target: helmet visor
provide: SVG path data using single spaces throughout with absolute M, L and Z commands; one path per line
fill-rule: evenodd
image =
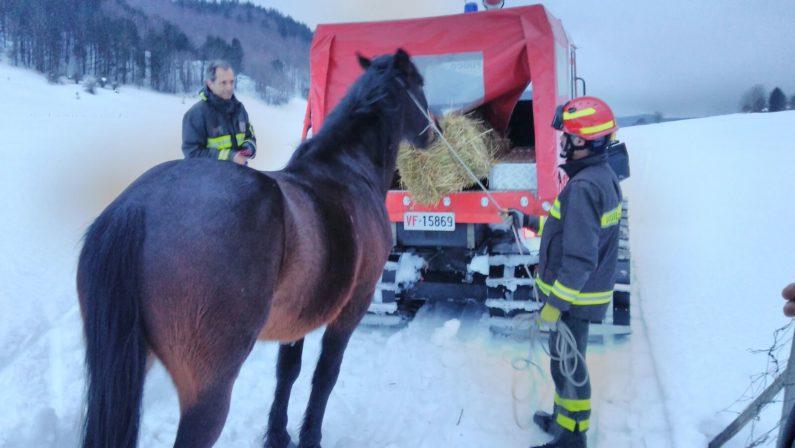
M 564 106 L 559 104 L 556 108 L 551 125 L 555 129 L 561 131 L 563 130 L 563 110 Z

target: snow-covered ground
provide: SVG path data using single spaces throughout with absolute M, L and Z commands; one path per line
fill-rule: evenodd
M 620 131 L 631 152 L 632 178 L 623 183 L 629 202 L 634 271 L 633 333 L 628 339 L 592 346 L 588 355 L 594 389 L 594 411 L 589 441 L 592 447 L 702 447 L 726 426 L 762 386 L 751 379 L 768 368 L 768 356 L 751 350 L 770 347 L 775 329 L 789 322 L 781 313 L 780 289 L 795 278 L 795 240 L 791 235 L 795 186 L 789 173 L 795 163 L 795 145 L 787 135 L 795 126 L 795 111 L 771 114 L 733 115 L 629 128 Z M 0 64 L 0 121 L 4 150 L 0 152 L 0 371 L 0 447 L 60 447 L 77 445 L 84 387 L 83 347 L 74 278 L 81 236 L 88 224 L 128 183 L 154 164 L 179 157 L 181 116 L 194 100 L 125 87 L 118 94 L 104 89 L 90 96 L 77 86 L 48 85 L 41 75 Z M 548 439 L 528 421 L 534 409 L 550 407 L 552 386 L 548 374 L 524 368 L 524 358 L 546 365 L 545 356 L 522 341 L 491 335 L 478 307 L 424 309 L 405 329 L 361 328 L 352 339 L 324 421 L 324 447 L 522 447 Z M 258 343 L 241 371 L 219 447 L 259 447 L 274 386 L 275 343 Z M 305 103 L 297 100 L 279 109 L 243 97 L 259 138 L 259 155 L 252 165 L 256 169 L 279 169 L 299 140 Z M 146 382 L 140 447 L 167 447 L 172 445 L 178 419 L 177 397 L 166 371 L 156 364 Z M 304 366 L 292 398 L 289 429 L 295 438 L 309 391 L 311 371 L 318 352 L 319 333 L 308 336 Z M 763 414 L 755 429 L 757 435 L 775 426 L 781 405 L 773 404 Z M 748 429 L 727 444 L 733 448 L 749 445 Z

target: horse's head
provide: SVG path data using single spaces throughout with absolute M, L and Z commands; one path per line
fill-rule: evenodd
M 358 56 L 360 65 L 366 70 L 383 70 L 394 80 L 397 86 L 397 97 L 400 104 L 399 110 L 402 115 L 400 121 L 402 125 L 402 133 L 401 138 L 406 140 L 417 148 L 426 148 L 436 137 L 430 120 L 434 120 L 429 111 L 426 97 L 423 88 L 424 81 L 418 70 L 411 60 L 407 52 L 399 48 L 394 55 L 381 56 L 371 60 L 361 55 Z

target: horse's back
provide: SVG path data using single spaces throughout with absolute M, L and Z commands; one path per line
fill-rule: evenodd
M 192 159 L 161 164 L 143 175 L 127 189 L 119 199 L 120 205 L 142 207 L 145 217 L 145 241 L 141 256 L 144 318 L 156 352 L 162 357 L 175 357 L 193 356 L 190 346 L 218 347 L 224 335 L 253 341 L 267 318 L 273 288 L 277 278 L 283 250 L 283 211 L 282 196 L 275 181 L 261 173 L 235 164 Z M 191 335 L 190 344 L 177 344 L 186 335 Z

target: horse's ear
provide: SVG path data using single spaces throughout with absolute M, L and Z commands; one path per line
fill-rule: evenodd
M 370 67 L 371 63 L 371 60 L 367 58 L 357 51 L 356 53 L 360 66 L 365 70 Z
M 406 75 L 410 75 L 414 71 L 414 67 L 407 52 L 400 47 L 396 52 L 393 59 L 393 66 L 398 70 Z

